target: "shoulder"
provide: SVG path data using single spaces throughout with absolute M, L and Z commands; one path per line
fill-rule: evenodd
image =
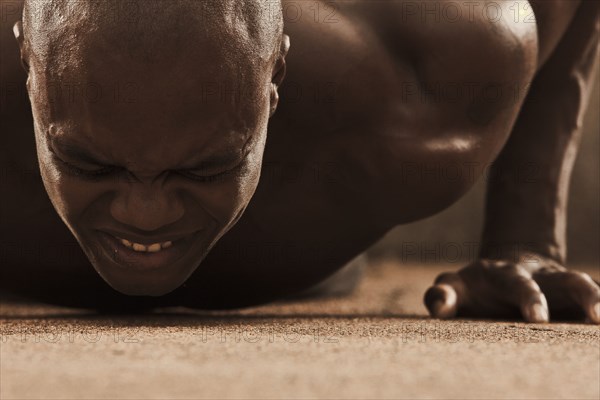
M 373 27 L 361 17 L 352 14 L 334 3 L 284 1 L 285 31 L 290 37 L 291 46 L 287 59 L 288 66 L 287 74 L 281 89 L 281 102 L 277 113 L 287 115 L 292 122 L 307 128 L 321 131 L 334 131 L 343 126 L 354 127 L 356 123 L 367 123 L 386 106 L 394 95 L 386 89 L 394 82 L 407 78 L 408 71 L 401 71 L 401 66 L 394 64 L 388 50 L 381 42 Z
M 362 152 L 359 165 L 363 175 L 368 176 L 369 190 L 375 196 L 374 203 L 379 210 L 398 210 L 394 220 L 403 221 L 423 217 L 447 207 L 468 191 L 482 172 L 481 167 L 490 162 L 506 140 L 517 117 L 537 66 L 537 33 L 535 21 L 526 21 L 518 16 L 528 3 L 515 1 L 463 2 L 356 2 L 357 8 L 349 11 L 363 16 L 375 35 L 384 56 L 378 58 L 378 79 L 383 79 L 382 84 L 370 89 L 378 95 L 377 112 L 368 119 L 361 133 L 354 135 L 354 150 Z
M 373 2 L 375 9 L 369 11 L 371 25 L 376 26 L 382 41 L 397 63 L 408 64 L 415 69 L 416 83 L 422 86 L 437 84 L 449 86 L 471 84 L 475 90 L 491 84 L 526 84 L 533 78 L 537 65 L 538 40 L 536 20 L 527 1 L 504 0 L 473 2 L 442 1 L 429 2 L 402 1 L 385 3 Z M 452 102 L 447 101 L 436 106 L 464 106 L 466 102 Z

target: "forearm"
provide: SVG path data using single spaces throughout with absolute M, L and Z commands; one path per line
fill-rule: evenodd
M 552 258 L 563 263 L 566 255 L 566 243 L 565 239 L 567 200 L 570 173 L 574 162 L 579 136 L 579 129 L 565 129 L 561 132 L 550 133 L 547 120 L 534 126 L 523 122 L 524 115 L 517 123 L 512 135 L 518 135 L 529 129 L 549 134 L 549 138 L 526 135 L 531 141 L 513 136 L 491 169 L 489 177 L 486 204 L 486 215 L 483 235 L 482 256 L 491 257 L 505 253 L 512 254 L 519 251 L 531 250 Z M 559 127 L 562 121 L 555 121 Z
M 582 24 L 563 39 L 556 52 L 536 77 L 509 140 L 491 170 L 487 196 L 486 219 L 483 237 L 482 256 L 489 257 L 526 250 L 531 250 L 564 264 L 566 253 L 566 213 L 570 174 L 574 163 L 580 136 L 582 119 L 586 107 L 598 60 L 598 23 Z M 590 12 L 587 17 L 593 21 L 598 15 Z

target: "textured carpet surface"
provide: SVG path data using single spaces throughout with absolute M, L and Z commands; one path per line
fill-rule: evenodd
M 178 308 L 163 309 L 148 315 L 101 316 L 76 310 L 3 300 L 0 310 L 0 399 L 96 399 L 281 398 L 530 399 L 600 399 L 600 327 L 575 323 L 535 325 L 511 321 L 442 321 L 428 319 L 421 299 L 424 291 L 438 272 L 455 268 L 404 266 L 382 263 L 369 266 L 361 283 L 352 295 L 340 298 L 309 299 L 229 312 L 201 312 Z M 588 270 L 597 280 L 599 271 Z

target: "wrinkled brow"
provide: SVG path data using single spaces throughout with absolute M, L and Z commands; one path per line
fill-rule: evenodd
M 190 158 L 188 161 L 184 161 L 182 165 L 178 169 L 197 169 L 216 170 L 229 167 L 236 165 L 244 159 L 246 155 L 247 151 L 241 151 L 237 149 L 230 148 L 214 154 L 212 154 L 207 157 L 195 159 Z M 114 164 L 98 156 L 76 144 L 64 139 L 55 137 L 50 137 L 50 142 L 52 143 L 52 147 L 58 149 L 60 153 L 75 161 L 91 164 L 100 165 Z

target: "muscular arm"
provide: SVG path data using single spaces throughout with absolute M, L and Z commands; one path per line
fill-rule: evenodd
M 549 320 L 548 308 L 551 316 L 574 317 L 585 314 L 591 322 L 600 323 L 600 289 L 587 274 L 565 270 L 566 248 L 566 213 L 569 182 L 581 131 L 581 125 L 598 63 L 598 44 L 600 32 L 600 4 L 596 2 L 582 2 L 569 28 L 549 57 L 547 47 L 541 52 L 540 63 L 544 63 L 537 73 L 510 137 L 492 168 L 488 187 L 486 216 L 480 260 L 458 272 L 442 274 L 426 295 L 426 304 L 434 316 L 445 317 L 456 315 L 508 315 L 511 310 L 519 310 L 526 320 L 539 322 Z M 548 16 L 552 10 L 538 8 L 542 17 L 539 33 L 547 32 Z M 550 36 L 546 44 L 551 47 L 556 38 Z
M 525 97 L 527 84 L 534 76 L 538 54 L 536 26 L 522 19 L 515 21 L 510 7 L 526 2 L 491 1 L 477 2 L 477 10 L 469 10 L 469 2 L 459 3 L 448 0 L 439 1 L 341 2 L 340 6 L 348 15 L 358 16 L 370 26 L 385 49 L 386 56 L 378 59 L 383 71 L 392 70 L 379 92 L 378 119 L 368 125 L 372 140 L 360 149 L 367 159 L 365 163 L 369 180 L 386 187 L 385 193 L 377 198 L 377 209 L 387 210 L 384 219 L 393 224 L 410 222 L 442 210 L 464 195 L 491 160 L 497 156 L 508 138 Z M 405 168 L 411 165 L 421 166 L 425 163 L 452 172 L 461 179 L 441 179 L 432 184 L 423 180 L 421 173 L 407 174 Z M 502 15 L 497 18 L 487 18 L 481 13 L 489 5 Z M 447 18 L 449 8 L 461 15 L 455 19 Z
M 581 132 L 581 125 L 598 63 L 598 5 L 584 3 L 571 30 L 567 33 L 547 64 L 540 70 L 532 84 L 529 94 L 509 140 L 494 164 L 488 189 L 486 219 L 482 256 L 487 257 L 500 250 L 498 246 L 512 247 L 520 245 L 563 264 L 566 257 L 566 211 L 569 180 L 576 154 Z

